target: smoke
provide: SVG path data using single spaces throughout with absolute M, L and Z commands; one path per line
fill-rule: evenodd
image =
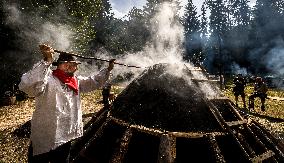
M 237 63 L 233 62 L 231 68 L 233 73 L 236 74 L 241 74 L 246 76 L 247 75 L 248 75 L 247 69 L 239 66 Z
M 182 46 L 183 40 L 183 29 L 182 25 L 178 21 L 176 16 L 177 10 L 177 6 L 175 2 L 169 3 L 171 2 L 164 2 L 159 6 L 157 10 L 157 14 L 150 20 L 151 24 L 151 31 L 152 37 L 151 41 L 147 43 L 147 44 L 142 51 L 135 53 L 127 53 L 120 57 L 117 61 L 129 65 L 134 65 L 142 68 L 131 68 L 120 66 L 116 66 L 113 72 L 114 76 L 125 74 L 127 77 L 130 72 L 132 74 L 132 78 L 124 85 L 126 85 L 130 82 L 136 77 L 143 71 L 150 66 L 160 63 L 178 63 L 182 65 L 182 57 L 181 55 L 183 50 Z
M 189 76 L 184 70 L 185 66 L 190 70 L 194 69 L 193 65 L 182 60 L 182 55 L 184 50 L 183 46 L 184 40 L 184 30 L 182 26 L 177 18 L 178 8 L 177 4 L 174 0 L 173 2 L 165 2 L 160 5 L 157 13 L 151 20 L 152 30 L 151 28 L 152 37 L 151 42 L 148 43 L 142 51 L 134 54 L 129 53 L 124 55 L 119 58 L 119 61 L 126 64 L 131 65 L 139 66 L 144 68 L 132 68 L 131 73 L 133 74 L 133 78 L 124 84 L 126 85 L 139 75 L 143 71 L 149 67 L 155 64 L 162 63 L 168 63 L 172 66 L 167 67 L 166 73 L 179 77 L 183 77 L 190 85 L 192 82 L 192 78 L 200 80 L 206 80 L 206 78 L 201 71 L 192 71 L 192 76 Z M 209 84 L 205 82 L 200 84 L 201 89 L 207 97 L 215 97 L 219 95 L 219 92 Z M 113 71 L 114 76 L 117 76 L 119 74 L 128 74 L 131 68 L 123 67 L 118 67 L 117 65 Z
M 181 54 L 183 50 L 181 46 L 183 41 L 183 29 L 182 25 L 178 21 L 176 15 L 177 11 L 177 7 L 175 3 L 164 2 L 159 6 L 157 14 L 150 20 L 152 29 L 151 27 L 152 38 L 151 42 L 149 42 L 142 52 L 140 52 L 134 55 L 130 54 L 129 55 L 132 63 L 135 64 L 135 61 L 139 65 L 143 67 L 147 67 L 159 63 L 178 63 L 182 62 L 182 58 Z M 142 58 L 142 66 L 140 61 Z
M 176 19 L 177 7 L 175 3 L 164 2 L 159 6 L 157 14 L 150 20 L 152 29 L 151 27 L 152 38 L 150 43 L 149 41 L 143 51 L 133 54 L 127 54 L 120 59 L 127 64 L 136 65 L 142 67 L 148 67 L 154 64 L 163 63 L 181 63 L 182 61 L 181 52 L 183 51 L 182 47 L 183 37 L 183 28 L 181 24 Z
M 16 4 L 5 4 L 4 9 L 6 14 L 6 18 L 5 23 L 11 28 L 15 31 L 17 31 L 16 35 L 18 40 L 15 40 L 17 47 L 24 50 L 28 52 L 25 57 L 30 57 L 31 53 L 38 50 L 38 45 L 44 43 L 51 45 L 51 46 L 65 50 L 69 50 L 72 45 L 72 38 L 74 34 L 72 31 L 70 26 L 58 23 L 54 23 L 54 21 L 48 21 L 57 19 L 61 16 L 55 16 L 53 13 L 53 17 L 43 17 L 39 10 L 38 13 L 34 12 L 31 14 L 27 13 L 25 8 L 21 8 Z
M 269 73 L 278 76 L 283 76 L 284 74 L 284 69 L 283 58 L 284 48 L 283 44 L 284 42 L 282 36 L 278 36 L 274 38 L 261 45 L 261 47 L 255 49 L 250 51 L 249 55 L 249 59 L 251 62 L 254 69 L 256 69 L 257 73 L 264 75 L 265 73 Z M 263 71 L 263 68 L 267 69 L 265 70 L 267 71 Z
M 188 77 L 182 70 L 185 64 L 189 69 L 193 69 L 193 65 L 191 63 L 187 63 L 182 60 L 184 36 L 183 26 L 179 22 L 177 14 L 178 12 L 178 8 L 177 4 L 174 0 L 173 2 L 164 2 L 159 6 L 157 14 L 150 20 L 152 28 L 151 29 L 152 39 L 147 44 L 142 51 L 135 53 L 129 53 L 116 57 L 117 58 L 116 62 L 140 67 L 142 68 L 131 68 L 124 66 L 116 65 L 112 72 L 113 76 L 112 81 L 119 77 L 130 79 L 125 83 L 126 85 L 139 75 L 139 74 L 152 65 L 160 63 L 169 63 L 178 66 L 171 66 L 171 69 L 167 69 L 167 73 L 178 76 L 185 76 L 185 81 L 186 79 L 190 85 L 192 78 L 199 79 L 203 79 L 206 77 L 201 73 L 193 73 L 193 77 Z M 7 4 L 5 7 L 7 14 L 7 18 L 6 23 L 11 27 L 19 32 L 17 33 L 19 45 L 23 49 L 28 49 L 28 52 L 22 57 L 31 58 L 31 53 L 34 51 L 38 51 L 38 45 L 42 43 L 46 43 L 58 49 L 69 51 L 73 45 L 73 39 L 74 34 L 71 29 L 73 28 L 65 24 L 55 23 L 60 21 L 51 21 L 54 20 L 59 20 L 61 16 L 65 17 L 64 13 L 51 14 L 53 17 L 44 18 L 40 12 L 29 15 L 23 12 L 26 9 L 21 9 L 15 4 Z M 79 74 L 84 76 L 98 71 L 101 67 L 105 67 L 108 63 L 104 62 L 100 63 L 98 68 L 97 65 L 98 61 L 89 61 L 94 63 L 89 64 L 89 62 L 81 64 Z M 216 96 L 215 91 L 209 85 L 203 84 L 202 89 L 207 95 Z M 104 59 L 111 58 L 111 56 L 106 50 L 102 49 L 96 53 L 96 56 Z M 60 6 L 53 10 L 64 11 L 64 9 L 59 9 Z M 37 57 L 37 59 L 41 58 L 40 52 Z M 17 53 L 16 56 L 21 55 Z M 30 64 L 32 67 L 33 63 Z
M 53 40 L 53 44 L 57 47 L 63 50 L 69 50 L 72 44 L 72 38 L 74 35 L 75 34 L 71 31 L 71 27 L 65 25 L 59 24 L 53 24 L 49 22 L 45 22 L 41 27 L 42 27 L 42 33 L 41 31 L 42 36 L 40 40 L 39 39 L 40 44 L 41 42 L 45 42 L 47 40 Z
M 266 68 L 272 72 L 274 74 L 278 76 L 284 76 L 284 62 L 283 64 L 284 56 L 284 42 L 282 38 L 281 37 L 277 37 L 277 38 L 273 40 L 275 46 L 269 50 L 267 54 L 265 55 L 264 62 L 266 66 Z
M 21 18 L 21 13 L 18 9 L 16 5 L 15 4 L 13 5 L 7 5 L 3 8 L 6 9 L 7 15 L 6 23 L 9 25 L 14 26 L 14 24 L 23 24 L 23 22 Z

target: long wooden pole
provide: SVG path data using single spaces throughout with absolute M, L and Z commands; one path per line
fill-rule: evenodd
M 55 52 L 63 54 L 66 54 L 81 58 L 86 59 L 92 59 L 101 61 L 110 62 L 110 60 L 103 59 L 95 57 L 90 57 L 84 56 L 69 52 L 61 51 L 62 50 L 53 49 L 54 51 Z M 128 67 L 139 68 L 144 68 L 142 67 L 136 66 L 124 64 L 122 63 L 114 62 L 114 64 L 116 64 Z

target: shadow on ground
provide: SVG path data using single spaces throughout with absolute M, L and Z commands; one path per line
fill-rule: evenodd
M 30 137 L 31 129 L 31 120 L 28 121 L 15 130 L 13 133 L 15 136 L 23 138 L 28 138 Z
M 263 115 L 253 112 L 250 112 L 249 114 L 254 116 L 257 117 L 261 118 L 266 119 L 271 122 L 279 122 L 277 123 L 281 122 L 284 122 L 284 119 L 272 117 L 271 116 Z

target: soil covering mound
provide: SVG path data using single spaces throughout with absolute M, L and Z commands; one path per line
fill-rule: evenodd
M 206 77 L 197 74 L 202 74 L 201 69 L 189 68 L 185 65 L 180 66 L 165 64 L 159 64 L 153 66 L 146 70 L 121 93 L 112 104 L 111 107 L 105 107 L 93 117 L 89 126 L 85 131 L 83 137 L 74 144 L 71 156 L 75 163 L 79 163 L 83 162 L 90 163 L 119 162 L 126 163 L 133 162 L 137 163 L 152 162 L 165 162 L 169 163 L 180 162 L 216 162 L 284 162 L 283 144 L 276 139 L 257 123 L 251 120 L 245 119 L 238 113 L 232 102 L 228 99 L 221 97 L 220 94 L 209 91 L 216 89 Z
M 211 112 L 207 103 L 207 99 L 199 87 L 200 83 L 191 81 L 192 73 L 185 64 L 181 71 L 185 75 L 173 75 L 167 71 L 172 68 L 170 64 L 157 64 L 144 71 L 138 78 L 128 85 L 128 86 L 116 99 L 113 104 L 110 112 L 111 116 L 122 120 L 131 124 L 140 125 L 151 128 L 155 128 L 161 130 L 184 132 L 194 132 L 201 131 L 199 132 L 219 131 L 222 129 Z

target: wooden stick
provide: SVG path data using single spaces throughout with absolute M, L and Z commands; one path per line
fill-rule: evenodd
M 63 54 L 66 54 L 81 58 L 86 59 L 92 59 L 101 61 L 110 62 L 110 60 L 103 59 L 95 57 L 89 57 L 76 54 L 69 52 L 62 51 L 60 50 L 54 49 L 54 53 L 55 52 Z M 114 62 L 114 64 L 116 64 L 128 67 L 141 68 L 142 68 L 142 67 L 130 65 L 127 65 L 122 63 Z

